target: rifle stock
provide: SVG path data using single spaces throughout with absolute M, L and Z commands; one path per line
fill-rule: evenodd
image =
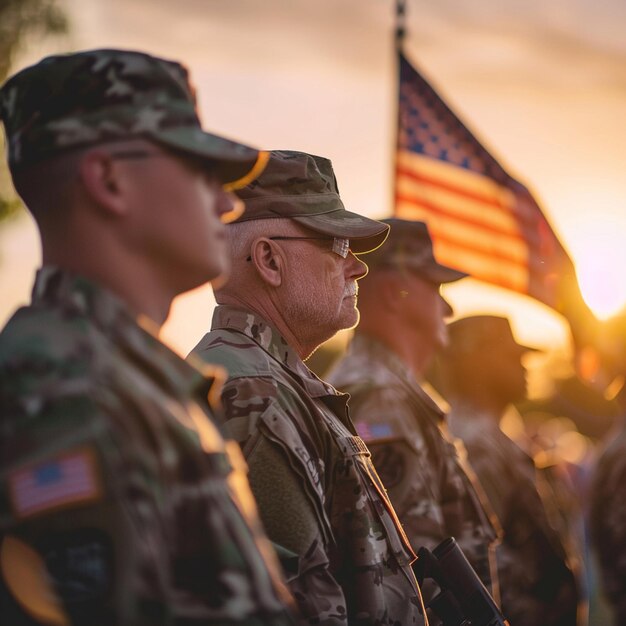
M 420 548 L 415 569 L 416 576 L 421 586 L 425 578 L 432 578 L 442 590 L 427 604 L 439 617 L 445 626 L 510 626 L 491 596 L 477 575 L 453 537 L 450 537 L 439 544 L 432 552 L 425 548 Z

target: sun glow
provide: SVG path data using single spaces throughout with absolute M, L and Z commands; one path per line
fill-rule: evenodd
M 606 319 L 619 312 L 626 304 L 626 217 L 606 216 L 603 220 L 598 215 L 595 223 L 587 224 L 585 230 L 581 229 L 574 252 L 575 265 L 582 294 L 587 304 L 600 319 Z
M 626 241 L 621 241 L 621 248 L 613 246 L 591 251 L 588 258 L 577 264 L 577 273 L 582 294 L 586 302 L 598 318 L 604 320 L 618 313 L 626 304 L 626 282 L 624 274 L 626 267 Z

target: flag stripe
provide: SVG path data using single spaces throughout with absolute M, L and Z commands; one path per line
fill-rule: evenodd
M 408 200 L 410 195 L 423 202 L 436 201 L 441 211 L 454 212 L 475 223 L 482 223 L 486 226 L 490 225 L 504 234 L 514 234 L 524 239 L 530 247 L 540 246 L 540 239 L 535 232 L 537 220 L 517 219 L 515 215 L 528 214 L 527 205 L 519 196 L 491 181 L 489 185 L 481 184 L 482 190 L 480 194 L 475 193 L 476 185 L 472 185 L 471 178 L 485 178 L 471 173 L 464 172 L 461 178 L 463 184 L 447 185 L 440 179 L 443 174 L 449 179 L 459 178 L 457 174 L 459 169 L 446 164 L 437 165 L 438 176 L 422 176 L 425 159 L 419 157 L 408 162 L 404 169 L 397 169 L 396 190 L 403 198 Z M 465 193 L 465 188 L 469 189 L 469 193 Z M 415 168 L 409 172 L 409 167 Z
M 453 262 L 458 266 L 462 265 L 465 269 L 473 278 L 510 289 L 524 294 L 528 288 L 528 272 L 521 266 L 510 268 L 503 265 L 494 264 L 493 258 L 485 255 L 478 255 L 469 250 L 462 250 L 457 247 L 449 248 L 440 241 L 435 248 L 435 252 L 439 261 L 444 264 L 452 266 Z
M 494 236 L 489 231 L 460 222 L 436 215 L 432 215 L 428 207 L 423 207 L 418 204 L 398 202 L 396 212 L 397 216 L 403 219 L 413 219 L 423 220 L 428 219 L 429 229 L 434 240 L 444 239 L 449 247 L 455 245 L 461 248 L 469 249 L 490 256 L 494 256 L 500 261 L 527 268 L 527 248 L 521 240 L 514 240 L 504 237 Z
M 466 272 L 475 278 L 492 282 L 523 292 L 528 286 L 528 265 L 519 259 L 515 259 L 491 249 L 482 251 L 470 242 L 464 241 L 462 237 L 458 239 L 451 239 L 447 228 L 440 231 L 436 220 L 429 220 L 429 228 L 433 236 L 433 240 L 436 257 L 442 263 Z M 398 207 L 398 217 L 405 219 L 414 219 L 425 220 L 425 215 L 412 206 Z
M 513 198 L 523 192 L 528 192 L 522 185 L 514 189 L 507 187 L 479 173 L 459 167 L 453 164 L 410 152 L 406 147 L 399 147 L 397 157 L 396 169 L 399 174 L 405 173 L 416 177 L 422 183 L 431 183 L 454 192 L 473 197 L 477 200 L 482 200 L 486 203 L 493 203 L 495 208 L 501 207 L 504 202 L 510 209 L 516 221 L 532 225 L 536 223 L 537 215 L 533 207 L 515 203 Z
M 443 190 L 456 194 L 462 195 L 468 199 L 472 199 L 485 205 L 491 205 L 497 209 L 501 209 L 502 203 L 494 192 L 495 188 L 502 189 L 495 185 L 479 191 L 474 189 L 468 185 L 464 184 L 467 181 L 451 181 L 448 175 L 448 180 L 443 180 L 439 177 L 427 173 L 417 164 L 401 163 L 398 163 L 397 172 L 399 177 L 406 176 L 424 185 L 433 185 L 438 187 Z
M 552 306 L 559 306 L 555 276 L 571 270 L 571 263 L 535 200 L 526 187 L 512 177 L 475 137 L 428 83 L 400 53 L 399 57 L 400 77 L 395 184 L 395 215 L 405 219 L 419 219 L 428 222 L 438 260 L 482 280 L 531 295 Z
M 469 228 L 479 229 L 486 234 L 488 233 L 493 237 L 503 238 L 512 243 L 516 241 L 526 246 L 526 242 L 522 234 L 518 229 L 505 227 L 501 228 L 493 224 L 491 220 L 482 221 L 474 216 L 483 209 L 475 203 L 466 204 L 462 198 L 447 198 L 439 196 L 435 193 L 417 194 L 405 193 L 403 183 L 399 181 L 396 203 L 399 206 L 404 204 L 419 207 L 426 213 L 432 213 L 433 217 L 437 217 L 461 224 L 465 224 Z M 429 195 L 428 199 L 422 196 Z

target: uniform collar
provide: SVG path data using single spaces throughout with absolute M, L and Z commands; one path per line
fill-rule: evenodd
M 424 402 L 440 421 L 445 419 L 445 413 L 429 395 L 423 389 L 404 362 L 397 354 L 377 339 L 357 331 L 352 340 L 349 347 L 349 353 L 354 356 L 367 355 L 366 359 L 377 363 L 388 370 Z
M 130 354 L 144 371 L 152 373 L 177 392 L 204 396 L 211 401 L 219 397 L 219 386 L 226 376 L 222 369 L 204 364 L 200 361 L 191 365 L 187 363 L 158 339 L 158 326 L 144 315 L 135 315 L 121 298 L 86 277 L 51 266 L 43 266 L 37 273 L 32 293 L 32 307 L 50 305 L 59 307 L 68 318 L 86 318 Z
M 286 369 L 297 376 L 311 397 L 334 396 L 348 396 L 338 392 L 334 387 L 318 378 L 304 363 L 297 353 L 273 325 L 251 310 L 239 308 L 227 305 L 219 305 L 214 311 L 211 330 L 225 329 L 238 331 L 251 339 Z

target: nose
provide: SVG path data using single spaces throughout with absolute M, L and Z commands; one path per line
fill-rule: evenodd
M 243 214 L 245 207 L 244 202 L 231 192 L 226 191 L 220 187 L 216 200 L 216 211 L 223 223 L 226 224 L 234 221 Z
M 444 318 L 447 318 L 452 316 L 454 312 L 452 307 L 443 296 L 439 295 L 443 306 L 443 310 L 442 313 Z
M 353 280 L 358 280 L 366 276 L 369 270 L 368 265 L 351 252 L 349 252 L 346 258 L 346 266 L 345 264 L 346 277 Z

